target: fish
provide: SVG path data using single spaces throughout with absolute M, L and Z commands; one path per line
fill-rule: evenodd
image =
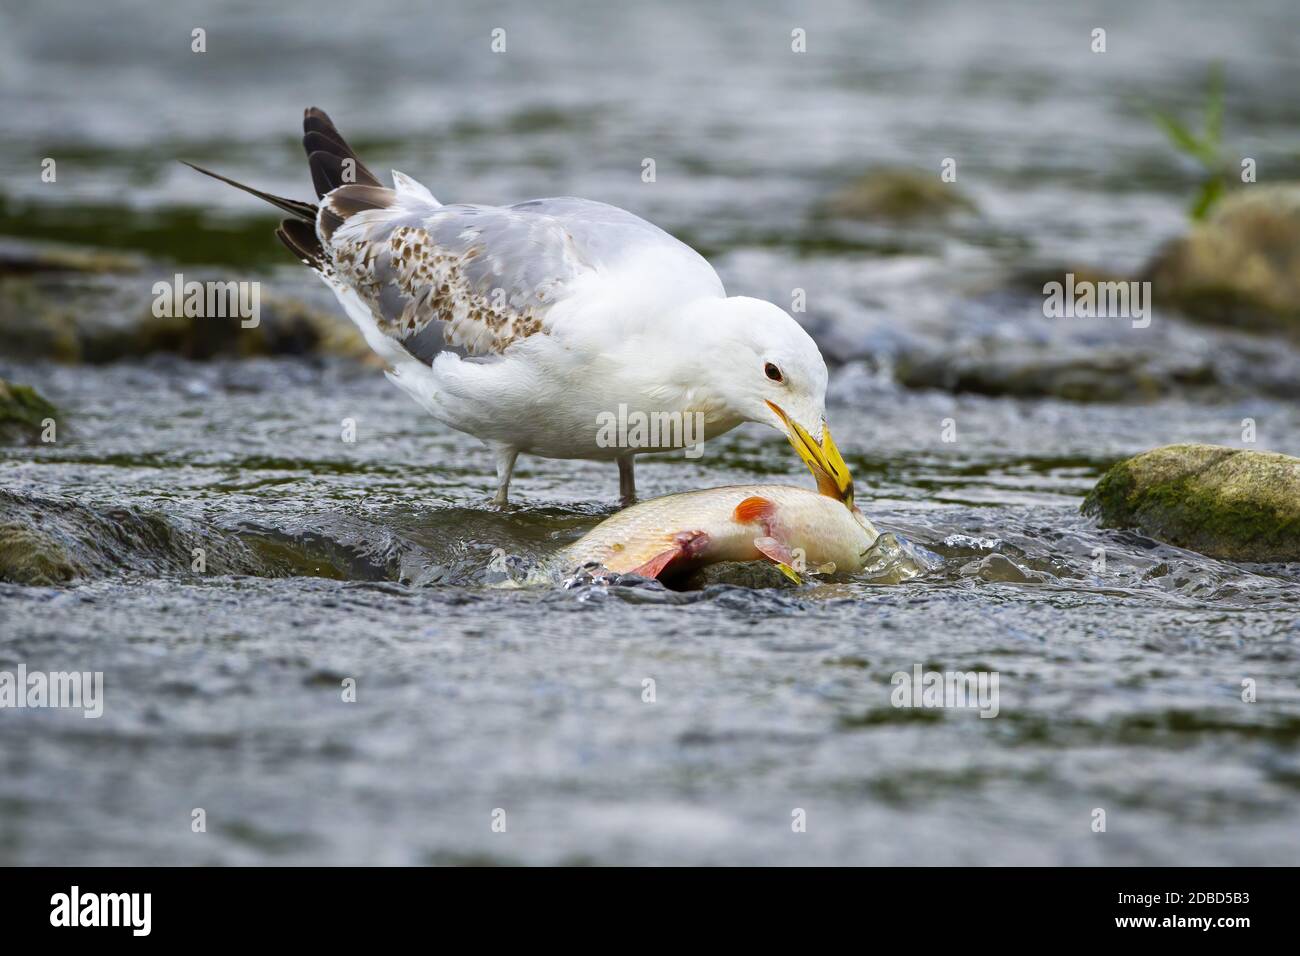
M 807 570 L 828 574 L 861 570 L 880 533 L 851 500 L 792 485 L 747 484 L 712 488 L 664 496 L 635 504 L 614 514 L 556 555 L 556 562 L 568 570 L 597 565 L 610 572 L 659 579 L 675 576 L 712 563 L 770 561 L 797 584 Z

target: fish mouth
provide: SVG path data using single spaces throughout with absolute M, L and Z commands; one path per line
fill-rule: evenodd
M 778 405 L 770 401 L 765 402 L 780 422 L 791 444 L 815 477 L 819 492 L 843 502 L 849 507 L 853 508 L 853 483 L 851 475 L 831 436 L 829 425 L 822 421 L 822 439 L 819 443 L 808 431 L 795 421 Z

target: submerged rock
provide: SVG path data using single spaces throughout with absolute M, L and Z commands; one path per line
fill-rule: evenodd
M 941 219 L 956 213 L 975 212 L 975 205 L 960 192 L 955 184 L 943 182 L 937 173 L 904 168 L 881 168 L 869 172 L 834 194 L 826 203 L 825 213 L 843 218 L 872 220 L 881 219 L 888 220 Z
M 1135 527 L 1151 537 L 1219 559 L 1254 562 L 1300 562 L 1300 457 L 1199 444 L 1178 444 L 1155 449 L 1118 463 L 1105 474 L 1086 498 L 1081 509 L 1107 527 Z
M 1300 338 L 1300 183 L 1274 186 L 1248 186 L 1232 194 L 1221 203 L 1207 221 L 1194 226 L 1188 234 L 1162 247 L 1147 267 L 1147 277 L 1153 282 L 1153 293 L 1160 306 L 1178 308 L 1189 316 L 1203 321 L 1261 331 L 1285 330 Z
M 58 418 L 57 411 L 53 405 L 41 396 L 31 386 L 15 385 L 0 378 L 0 442 L 25 441 L 31 442 L 37 440 L 47 420 Z
M 313 553 L 309 544 L 275 543 L 256 533 L 221 529 L 199 520 L 132 507 L 95 507 L 66 498 L 23 494 L 0 488 L 0 581 L 29 585 L 52 586 L 112 575 L 129 574 L 187 576 L 197 580 L 206 575 L 236 574 L 273 577 L 307 575 L 342 576 Z

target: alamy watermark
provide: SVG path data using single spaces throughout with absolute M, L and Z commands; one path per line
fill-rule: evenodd
M 151 931 L 151 893 L 82 893 L 78 885 L 73 885 L 68 893 L 56 893 L 51 898 L 50 925 L 54 927 L 129 927 L 135 937 L 149 936 Z
M 1074 273 L 1065 273 L 1065 282 L 1049 281 L 1043 287 L 1044 300 L 1043 315 L 1049 318 L 1126 318 L 1132 319 L 1132 328 L 1146 329 L 1151 323 L 1151 281 L 1106 281 L 1076 280 Z
M 256 328 L 260 323 L 260 283 L 256 281 L 185 281 L 183 274 L 176 273 L 171 283 L 164 280 L 154 283 L 152 290 L 154 297 L 152 312 L 155 317 L 226 318 L 239 317 L 241 327 L 247 329 Z
M 25 664 L 19 664 L 16 672 L 0 671 L 0 709 L 51 708 L 81 708 L 85 718 L 100 718 L 103 713 L 103 672 L 39 672 L 28 672 Z
M 655 450 L 684 448 L 686 458 L 699 458 L 703 453 L 705 424 L 703 412 L 629 411 L 628 406 L 622 402 L 616 412 L 600 412 L 596 417 L 597 432 L 596 441 L 598 447 Z
M 892 691 L 889 699 L 894 707 L 979 709 L 981 718 L 995 718 L 999 711 L 999 674 L 995 671 L 948 672 L 924 671 L 918 662 L 910 673 L 902 671 L 896 672 L 891 677 Z

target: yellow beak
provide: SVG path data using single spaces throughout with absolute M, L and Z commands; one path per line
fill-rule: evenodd
M 853 484 L 851 475 L 831 436 L 829 425 L 823 424 L 823 437 L 820 445 L 804 428 L 794 421 L 777 405 L 768 400 L 767 405 L 777 416 L 785 427 L 788 440 L 811 471 L 816 480 L 819 492 L 842 501 L 849 507 L 853 507 Z

